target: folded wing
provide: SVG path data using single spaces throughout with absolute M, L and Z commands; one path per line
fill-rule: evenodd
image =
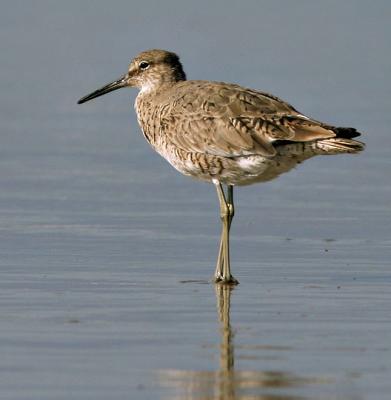
M 163 104 L 160 113 L 160 125 L 162 132 L 172 144 L 186 151 L 210 154 L 227 157 L 234 157 L 257 154 L 268 157 L 275 155 L 276 151 L 273 142 L 284 141 L 307 142 L 336 136 L 332 128 L 298 113 L 292 106 L 280 99 L 265 93 L 243 88 L 239 86 L 215 82 L 191 81 L 184 81 L 182 91 L 180 86 L 176 88 L 175 99 L 170 99 L 169 104 Z M 189 84 L 194 86 L 193 90 L 189 90 Z

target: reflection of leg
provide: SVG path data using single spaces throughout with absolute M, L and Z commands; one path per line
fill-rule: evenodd
M 217 307 L 219 316 L 220 323 L 223 330 L 230 330 L 230 302 L 231 292 L 233 289 L 233 287 L 229 285 L 216 285 L 215 287 L 217 303 Z
M 215 274 L 215 282 L 218 282 L 230 284 L 236 284 L 239 282 L 231 275 L 230 268 L 229 238 L 229 232 L 234 214 L 233 193 L 233 186 L 229 185 L 227 192 L 227 201 L 226 199 L 221 182 L 215 181 L 220 207 L 220 215 L 222 223 L 222 230 L 218 257 Z
M 234 370 L 234 354 L 233 335 L 230 323 L 230 298 L 233 287 L 229 285 L 215 285 L 217 304 L 217 309 L 219 317 L 221 337 L 220 350 L 220 374 L 219 389 L 220 393 L 229 393 L 234 389 L 235 381 L 233 376 Z M 226 396 L 225 398 L 232 398 Z

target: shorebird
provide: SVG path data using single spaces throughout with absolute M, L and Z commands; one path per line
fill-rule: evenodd
M 290 170 L 303 161 L 317 155 L 329 155 L 345 153 L 356 153 L 364 149 L 364 144 L 353 139 L 361 134 L 353 128 L 337 127 L 314 120 L 297 111 L 293 106 L 273 95 L 234 84 L 219 82 L 187 79 L 179 58 L 175 53 L 163 50 L 149 50 L 140 53 L 132 60 L 126 73 L 121 78 L 104 86 L 79 100 L 78 105 L 110 92 L 125 87 L 135 87 L 139 89 L 135 104 L 138 121 L 145 138 L 155 150 L 182 174 L 213 183 L 217 189 L 222 225 L 222 230 L 214 279 L 216 283 L 231 284 L 239 283 L 231 274 L 230 262 L 229 234 L 234 212 L 233 187 L 272 180 L 281 174 Z

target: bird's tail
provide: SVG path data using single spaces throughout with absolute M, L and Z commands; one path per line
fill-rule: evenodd
M 330 155 L 344 153 L 351 153 L 353 154 L 362 151 L 365 147 L 364 143 L 356 140 L 346 138 L 334 137 L 335 138 L 330 138 L 316 141 L 311 143 L 311 147 L 317 154 L 321 154 Z

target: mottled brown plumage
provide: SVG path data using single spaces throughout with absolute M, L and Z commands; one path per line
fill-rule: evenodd
M 181 173 L 200 179 L 213 182 L 218 190 L 223 226 L 223 231 L 215 277 L 216 281 L 236 283 L 230 272 L 229 253 L 229 230 L 233 216 L 233 186 L 250 184 L 273 179 L 282 173 L 288 171 L 301 162 L 316 155 L 360 152 L 364 147 L 362 143 L 352 139 L 360 134 L 353 128 L 337 128 L 312 119 L 300 113 L 288 103 L 270 94 L 227 83 L 206 81 L 188 81 L 177 55 L 163 50 L 150 50 L 139 54 L 130 64 L 128 73 L 118 80 L 81 99 L 81 103 L 121 87 L 132 86 L 140 89 L 135 105 L 138 121 L 145 137 L 152 147 Z M 222 184 L 228 185 L 228 193 L 224 193 Z

